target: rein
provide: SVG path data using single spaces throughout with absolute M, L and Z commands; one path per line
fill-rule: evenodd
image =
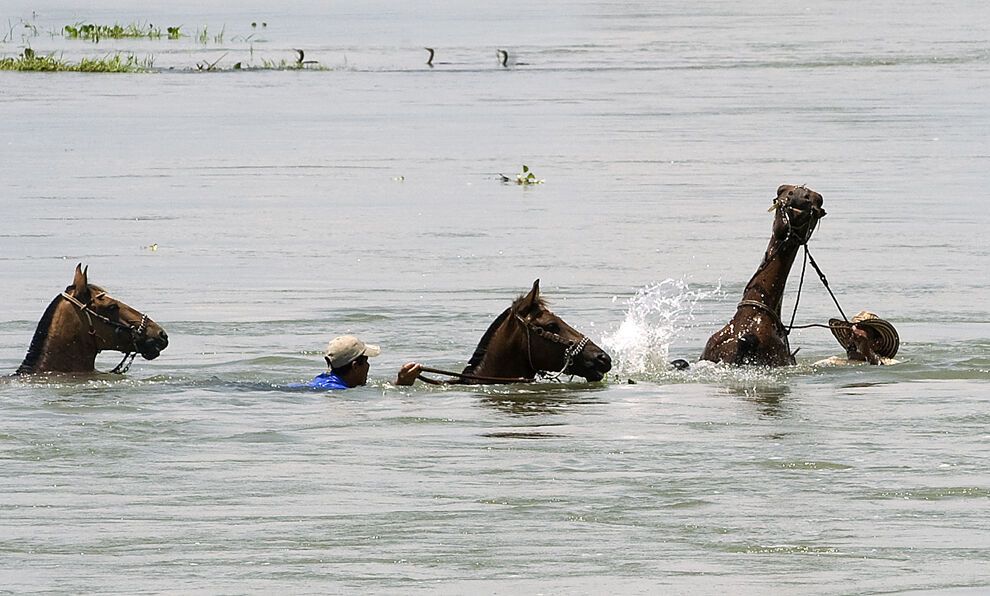
M 518 377 L 492 377 L 467 374 L 427 367 L 422 367 L 421 371 L 425 372 L 444 375 L 461 379 L 495 383 L 524 383 L 533 382 L 534 378 Z M 419 375 L 417 378 L 429 384 L 444 384 L 444 382 Z
M 140 324 L 136 327 L 112 320 L 105 316 L 93 310 L 90 305 L 93 301 L 107 295 L 106 291 L 102 292 L 91 298 L 89 302 L 84 303 L 66 292 L 62 292 L 61 296 L 79 309 L 80 313 L 85 314 L 89 329 L 88 334 L 98 339 L 93 321 L 94 317 L 117 331 L 126 331 L 130 336 L 134 350 L 125 353 L 121 361 L 109 373 L 114 374 L 123 374 L 128 371 L 137 353 L 137 339 L 142 336 L 146 330 L 148 316 L 143 312 Z

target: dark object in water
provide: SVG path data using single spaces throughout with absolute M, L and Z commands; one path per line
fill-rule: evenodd
M 689 368 L 691 364 L 687 360 L 681 359 L 675 359 L 669 363 L 677 370 L 685 370 Z

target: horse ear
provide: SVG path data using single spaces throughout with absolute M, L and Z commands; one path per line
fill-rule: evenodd
M 540 280 L 536 279 L 533 284 L 532 288 L 529 293 L 522 298 L 518 303 L 517 312 L 522 313 L 526 313 L 535 307 L 539 302 L 540 290 L 539 286 Z
M 794 188 L 794 186 L 792 185 L 782 185 L 778 187 L 777 192 L 777 198 L 778 198 L 785 192 L 790 190 Z
M 81 263 L 78 263 L 75 270 L 72 288 L 73 295 L 78 298 L 84 296 L 88 291 L 88 266 L 84 269 Z

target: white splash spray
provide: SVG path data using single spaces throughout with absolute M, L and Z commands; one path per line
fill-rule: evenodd
M 722 297 L 721 284 L 710 290 L 691 289 L 684 280 L 667 279 L 641 288 L 628 302 L 628 309 L 624 320 L 614 332 L 604 336 L 603 341 L 612 357 L 615 369 L 626 374 L 654 373 L 670 369 L 669 350 L 671 344 L 695 317 L 694 310 L 699 301 Z

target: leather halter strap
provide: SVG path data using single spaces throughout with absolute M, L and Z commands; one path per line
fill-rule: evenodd
M 527 357 L 530 367 L 534 370 L 536 375 L 553 380 L 557 380 L 571 364 L 576 356 L 583 351 L 590 339 L 581 333 L 581 339 L 576 342 L 562 338 L 559 334 L 550 332 L 530 323 L 518 314 L 514 314 L 515 318 L 523 325 L 527 332 Z M 565 346 L 564 353 L 564 363 L 560 370 L 548 373 L 539 369 L 532 363 L 531 333 L 551 342 Z
M 737 304 L 737 309 L 746 306 L 756 308 L 770 315 L 773 322 L 782 329 L 786 336 L 789 332 L 789 331 L 780 318 L 780 316 L 769 306 L 761 302 L 753 300 L 742 300 Z
M 146 313 L 142 313 L 141 321 L 137 327 L 112 320 L 105 316 L 95 311 L 91 307 L 92 302 L 107 295 L 107 292 L 101 292 L 92 297 L 86 304 L 82 302 L 67 292 L 61 292 L 61 296 L 79 309 L 80 313 L 85 314 L 89 329 L 89 334 L 97 338 L 93 321 L 94 317 L 116 330 L 127 331 L 131 337 L 133 350 L 124 353 L 122 360 L 109 372 L 119 374 L 127 372 L 137 353 L 137 341 L 146 331 L 149 318 Z

